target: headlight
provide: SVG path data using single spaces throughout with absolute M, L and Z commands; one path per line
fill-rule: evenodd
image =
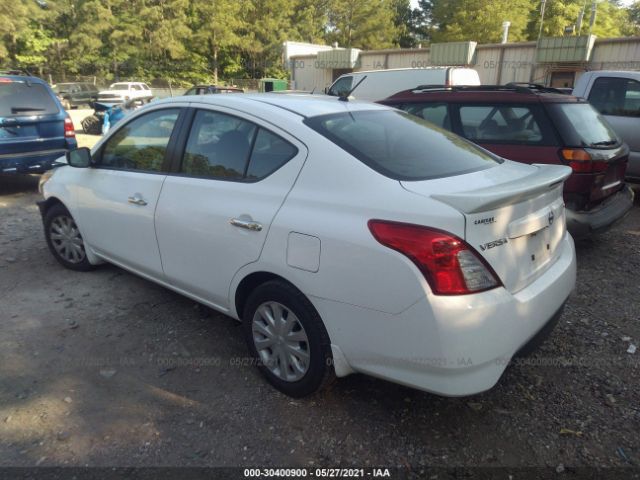
M 38 185 L 38 189 L 41 195 L 42 193 L 43 195 L 43 188 L 45 183 L 52 177 L 55 172 L 55 169 L 50 169 L 42 174 L 39 181 Z

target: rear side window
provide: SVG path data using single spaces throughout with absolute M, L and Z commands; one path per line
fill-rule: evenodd
M 254 179 L 265 177 L 278 169 L 297 154 L 297 148 L 292 145 L 278 136 L 260 127 L 257 135 L 246 174 L 247 178 Z
M 567 146 L 601 148 L 619 145 L 622 142 L 603 117 L 588 103 L 556 103 L 547 106 Z
M 640 117 L 640 82 L 631 79 L 607 77 L 596 78 L 588 99 L 593 106 L 601 113 L 605 115 L 636 117 Z
M 181 165 L 181 172 L 188 175 L 215 179 L 236 180 L 256 180 L 268 176 L 297 154 L 297 148 L 278 136 L 246 120 L 224 113 L 200 110 L 196 113 Z
M 154 172 L 162 171 L 168 143 L 179 114 L 179 109 L 168 109 L 155 111 L 141 116 L 128 123 L 117 131 L 105 144 L 102 151 L 101 166 L 108 168 Z
M 439 129 L 419 118 L 399 111 L 386 110 L 382 111 L 366 111 L 346 112 L 309 118 L 304 121 L 310 127 L 370 167 L 387 177 L 399 180 L 421 180 L 458 175 L 489 168 L 497 164 L 500 160 L 455 134 Z
M 190 175 L 217 178 L 236 179 L 243 178 L 257 127 L 253 124 L 237 117 L 216 112 L 198 111 L 194 119 L 184 155 L 181 170 L 182 172 Z
M 465 137 L 473 141 L 481 143 L 492 143 L 546 145 L 553 144 L 552 135 L 544 129 L 539 120 L 539 110 L 532 106 L 496 105 L 460 105 L 459 112 L 462 131 Z
M 50 92 L 46 86 L 38 83 L 30 83 L 22 81 L 0 81 L 0 117 L 8 117 L 26 115 L 55 114 L 60 111 Z
M 447 104 L 441 103 L 415 103 L 402 105 L 399 108 L 409 113 L 432 123 L 439 127 L 451 130 L 451 121 Z

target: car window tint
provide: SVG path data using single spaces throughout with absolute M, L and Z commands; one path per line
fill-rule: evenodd
M 437 128 L 431 124 L 415 116 L 395 110 L 376 111 L 350 111 L 308 118 L 304 123 L 373 169 L 390 178 L 401 180 L 421 180 L 458 175 L 489 168 L 503 161 L 468 141 L 446 130 Z
M 257 135 L 247 171 L 246 177 L 250 179 L 256 179 L 265 177 L 269 175 L 279 168 L 296 155 L 297 148 L 278 136 L 260 127 Z
M 37 83 L 30 83 L 23 80 L 0 81 L 0 117 L 9 117 L 40 114 L 54 114 L 59 112 L 59 109 L 53 98 L 53 94 L 44 85 Z
M 217 112 L 201 111 L 197 112 L 192 125 L 190 135 L 185 150 L 181 167 L 181 172 L 186 174 L 214 178 L 237 179 L 243 178 L 257 126 L 252 123 L 233 116 Z
M 636 117 L 640 116 L 640 82 L 630 79 L 606 77 L 596 78 L 588 99 L 593 106 L 601 113 L 606 115 L 625 116 L 629 116 Z
M 508 105 L 496 106 L 478 106 L 464 105 L 459 108 L 460 118 L 464 136 L 474 141 L 481 142 L 527 144 L 540 144 L 543 140 L 542 130 L 531 108 L 524 106 L 512 106 Z
M 101 166 L 111 168 L 157 172 L 161 171 L 170 137 L 179 114 L 179 109 L 168 109 L 151 112 L 135 119 L 118 130 L 105 144 L 102 151 Z
M 445 104 L 438 104 L 422 103 L 420 104 L 408 104 L 400 106 L 401 109 L 419 117 L 447 130 L 451 130 L 451 123 L 447 105 Z

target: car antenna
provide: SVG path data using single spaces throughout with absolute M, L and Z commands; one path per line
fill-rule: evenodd
M 355 90 L 367 77 L 366 74 L 354 87 L 345 94 L 339 96 L 338 100 L 340 101 L 344 101 L 348 102 L 349 101 L 349 97 Z

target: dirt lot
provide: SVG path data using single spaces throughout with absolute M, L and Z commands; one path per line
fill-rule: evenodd
M 580 467 L 607 466 L 627 467 L 640 465 L 640 378 L 638 364 L 640 353 L 627 353 L 630 344 L 640 345 L 640 281 L 640 204 L 612 231 L 578 246 L 578 286 L 552 336 L 532 358 L 511 366 L 495 388 L 472 398 L 443 398 L 360 375 L 341 379 L 327 391 L 307 399 L 294 401 L 272 390 L 252 367 L 241 366 L 246 351 L 239 326 L 231 319 L 198 307 L 190 300 L 108 265 L 86 275 L 61 268 L 46 249 L 37 208 L 37 177 L 0 177 L 0 466 L 66 465 L 117 466 L 169 465 L 174 466 L 396 466 L 419 473 L 424 466 L 542 466 L 565 473 Z

